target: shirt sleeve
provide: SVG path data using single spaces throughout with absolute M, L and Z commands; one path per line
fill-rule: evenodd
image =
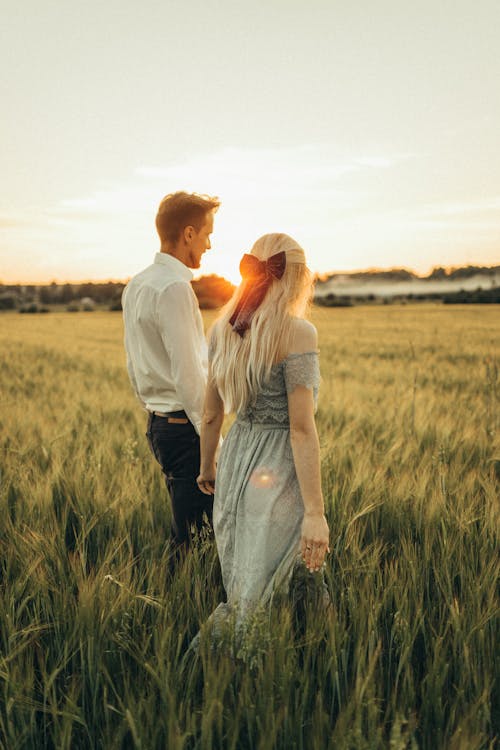
M 203 326 L 197 302 L 190 285 L 185 282 L 175 282 L 164 290 L 158 299 L 158 312 L 160 333 L 171 362 L 171 373 L 177 394 L 189 419 L 195 427 L 196 431 L 200 433 L 207 376 L 206 365 L 206 344 L 203 333 Z
M 140 396 L 136 378 L 132 360 L 129 353 L 126 329 L 125 332 L 125 337 L 124 341 L 126 357 L 126 364 L 127 370 L 132 387 L 137 398 L 144 409 L 146 409 L 146 405 Z M 122 294 L 122 307 L 124 310 L 127 288 L 126 286 Z
M 135 395 L 144 409 L 146 409 L 146 405 L 140 396 L 134 371 L 132 362 L 127 351 L 126 356 L 126 361 L 127 369 L 130 381 L 135 394 Z

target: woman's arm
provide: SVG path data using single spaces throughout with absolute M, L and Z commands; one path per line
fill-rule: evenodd
M 288 404 L 292 452 L 298 480 L 304 504 L 304 515 L 301 539 L 301 554 L 309 571 L 318 571 L 329 548 L 329 529 L 324 513 L 324 504 L 321 486 L 320 459 L 319 441 L 314 418 L 314 396 L 311 388 L 296 384 L 288 394 Z M 298 354 L 317 351 L 318 341 L 316 328 L 307 320 L 295 320 L 291 348 L 291 353 Z
M 201 491 L 208 495 L 213 494 L 215 490 L 216 454 L 220 439 L 220 435 L 224 417 L 224 406 L 212 376 L 209 364 L 208 381 L 206 390 L 203 415 L 201 425 L 200 446 L 201 458 L 200 473 L 197 479 L 197 483 Z
M 301 539 L 301 553 L 307 568 L 311 571 L 319 570 L 329 549 L 329 529 L 324 513 L 324 504 L 321 486 L 319 441 L 314 420 L 314 402 L 312 389 L 298 384 L 288 396 L 291 442 L 292 449 L 297 476 L 304 504 L 304 515 Z

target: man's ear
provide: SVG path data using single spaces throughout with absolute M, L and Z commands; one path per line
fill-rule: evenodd
M 186 226 L 184 229 L 184 238 L 185 242 L 189 244 L 191 241 L 193 237 L 194 233 L 194 227 L 192 226 Z

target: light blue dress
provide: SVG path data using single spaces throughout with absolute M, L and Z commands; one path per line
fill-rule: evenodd
M 273 367 L 270 378 L 252 406 L 238 414 L 223 443 L 217 468 L 213 514 L 215 536 L 227 601 L 219 605 L 209 619 L 214 627 L 230 618 L 241 624 L 251 613 L 268 605 L 274 593 L 286 591 L 295 565 L 300 557 L 300 539 L 304 507 L 294 463 L 291 445 L 287 395 L 299 384 L 312 389 L 316 408 L 320 377 L 318 351 L 291 355 Z

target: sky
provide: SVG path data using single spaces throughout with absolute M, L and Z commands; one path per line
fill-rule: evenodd
M 105 0 L 3 0 L 0 33 L 0 283 L 126 279 L 150 263 L 159 245 L 153 222 L 158 204 L 164 195 L 179 189 L 220 196 L 211 249 L 197 274 L 217 273 L 237 282 L 239 260 L 261 234 L 277 230 L 292 235 L 304 247 L 311 270 L 323 273 L 371 268 L 407 267 L 425 275 L 435 265 L 500 264 L 500 44 L 500 3 L 496 0 L 348 0 L 182 0 Z

